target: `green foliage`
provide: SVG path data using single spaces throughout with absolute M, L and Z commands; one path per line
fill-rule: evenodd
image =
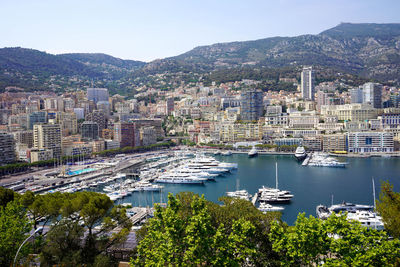
M 10 266 L 12 263 L 17 251 L 19 247 L 25 239 L 29 236 L 29 232 L 31 228 L 31 225 L 22 206 L 16 201 L 10 201 L 5 207 L 0 205 L 0 266 Z M 27 244 L 21 250 L 19 256 L 26 256 L 29 251 Z
M 344 215 L 337 216 L 332 215 L 325 221 L 312 217 L 306 218 L 304 213 L 299 215 L 294 226 L 288 227 L 277 222 L 273 222 L 270 237 L 273 242 L 273 250 L 280 253 L 282 258 L 282 265 L 287 266 L 299 266 L 303 265 L 310 266 L 320 265 L 333 266 L 389 266 L 395 264 L 398 260 L 400 256 L 400 242 L 398 239 L 390 240 L 389 236 L 383 231 L 379 231 L 363 227 L 357 222 L 353 221 L 349 222 Z
M 8 203 L 14 200 L 15 194 L 15 192 L 13 190 L 2 187 L 0 187 L 0 207 L 5 207 L 7 204 Z
M 99 255 L 103 253 L 109 248 L 115 245 L 125 242 L 131 226 L 130 220 L 127 218 L 125 208 L 118 206 L 114 206 L 113 202 L 105 195 L 93 192 L 61 193 L 48 194 L 44 195 L 35 195 L 29 191 L 21 196 L 21 203 L 26 207 L 34 222 L 34 226 L 37 226 L 38 221 L 43 220 L 45 224 L 51 222 L 50 228 L 46 236 L 41 252 L 41 261 L 45 266 L 56 264 L 76 266 L 82 264 L 93 264 Z M 113 231 L 111 235 L 109 231 Z
M 216 228 L 215 221 L 210 212 L 208 202 L 202 197 L 188 193 L 184 193 L 175 198 L 172 194 L 169 194 L 168 206 L 164 209 L 157 205 L 154 218 L 150 220 L 146 227 L 145 234 L 142 233 L 142 238 L 139 243 L 136 257 L 131 259 L 131 264 L 135 266 L 171 265 L 180 266 L 193 265 L 216 266 L 239 266 L 248 260 L 252 258 L 256 251 L 254 244 L 250 242 L 249 236 L 254 236 L 255 227 L 251 222 L 243 218 L 231 221 L 227 225 L 220 223 Z
M 384 182 L 382 185 L 379 201 L 377 201 L 377 210 L 382 217 L 384 224 L 385 228 L 393 237 L 400 238 L 400 192 L 393 192 L 393 186 L 388 183 L 389 182 Z

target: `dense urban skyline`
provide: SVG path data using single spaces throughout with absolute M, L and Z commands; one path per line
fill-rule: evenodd
M 183 53 L 197 46 L 222 42 L 251 40 L 276 36 L 293 36 L 305 34 L 316 34 L 341 22 L 364 23 L 368 22 L 385 23 L 399 23 L 397 12 L 400 8 L 400 3 L 395 1 L 335 1 L 323 2 L 314 0 L 300 1 L 255 1 L 250 4 L 240 1 L 213 1 L 191 2 L 175 1 L 167 2 L 161 1 L 151 2 L 139 1 L 125 2 L 87 1 L 83 2 L 73 1 L 17 1 L 7 1 L 0 3 L 2 11 L 0 34 L 3 36 L 0 47 L 10 47 L 19 46 L 37 49 L 51 53 L 86 52 L 99 52 L 126 59 L 149 61 Z

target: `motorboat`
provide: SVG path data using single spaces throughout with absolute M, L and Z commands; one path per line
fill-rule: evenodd
M 331 167 L 342 168 L 346 167 L 347 163 L 338 161 L 338 160 L 326 154 L 322 153 L 314 153 L 310 159 L 309 160 L 307 165 L 309 166 L 318 167 Z
M 225 151 L 220 154 L 224 156 L 228 156 L 232 155 L 232 152 L 231 151 Z
M 300 161 L 304 160 L 307 156 L 307 154 L 304 147 L 302 146 L 298 146 L 300 147 L 297 147 L 294 155 L 297 160 Z
M 248 152 L 248 156 L 251 157 L 256 157 L 258 154 L 258 152 L 256 148 L 255 147 L 254 145 L 251 150 Z
M 248 190 L 236 190 L 238 191 L 226 192 L 227 196 L 235 198 L 243 199 L 248 201 L 249 200 L 251 196 L 250 195 L 247 191 Z
M 258 208 L 258 209 L 263 212 L 267 212 L 278 211 L 279 212 L 284 210 L 284 207 L 278 206 L 273 206 L 267 203 L 263 203 L 265 202 L 261 203 L 260 204 Z

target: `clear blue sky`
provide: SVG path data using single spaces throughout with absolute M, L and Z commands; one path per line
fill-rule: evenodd
M 400 0 L 241 0 L 162 0 L 158 1 L 146 0 L 21 0 L 0 0 L 0 47 L 18 46 L 37 49 L 51 53 L 84 52 L 99 52 L 126 59 L 149 61 L 159 58 L 178 55 L 200 45 L 206 45 L 221 42 L 250 40 L 276 36 L 294 36 L 304 34 L 315 34 L 344 22 L 360 22 L 393 23 L 400 22 Z

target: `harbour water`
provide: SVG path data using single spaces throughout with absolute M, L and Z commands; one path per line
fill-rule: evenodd
M 122 203 L 131 203 L 135 206 L 151 206 L 153 202 L 166 202 L 168 192 L 177 193 L 183 191 L 190 191 L 200 194 L 204 194 L 207 199 L 215 202 L 228 191 L 235 191 L 238 184 L 240 189 L 246 189 L 252 196 L 262 185 L 275 187 L 275 162 L 278 163 L 279 188 L 292 191 L 294 197 L 290 204 L 286 204 L 281 218 L 289 224 L 293 224 L 299 212 L 304 212 L 308 215 L 315 215 L 315 207 L 320 204 L 330 205 L 332 196 L 335 204 L 344 201 L 356 203 L 373 205 L 372 186 L 372 176 L 375 180 L 377 197 L 379 194 L 381 181 L 386 180 L 393 184 L 395 192 L 400 190 L 400 158 L 344 158 L 349 164 L 344 168 L 313 167 L 303 166 L 295 160 L 293 156 L 284 156 L 260 155 L 254 158 L 248 158 L 247 154 L 235 154 L 231 156 L 216 156 L 216 160 L 238 163 L 238 169 L 227 175 L 217 178 L 215 182 L 208 182 L 203 185 L 183 184 L 164 184 L 163 192 L 136 192 L 120 201 Z

